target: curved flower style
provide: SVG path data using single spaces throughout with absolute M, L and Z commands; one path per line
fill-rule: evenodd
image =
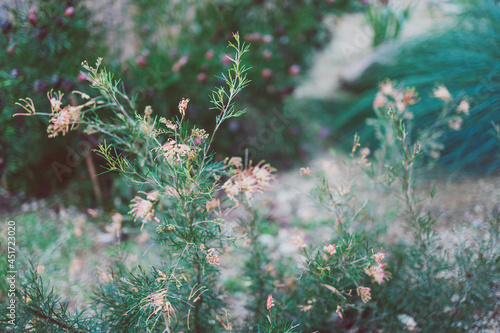
M 157 219 L 154 215 L 153 202 L 144 199 L 138 196 L 137 196 L 131 201 L 136 203 L 130 205 L 131 209 L 129 213 L 133 215 L 135 219 L 142 218 L 143 222 L 143 225 L 148 222 L 152 220 L 159 222 L 158 217 Z
M 158 156 L 163 156 L 165 161 L 173 157 L 178 163 L 182 163 L 182 157 L 186 157 L 190 160 L 196 158 L 197 154 L 196 149 L 200 148 L 193 148 L 188 145 L 177 143 L 174 139 L 169 139 L 169 141 L 162 146 L 152 150 L 160 150 L 163 152 Z
M 380 264 L 376 266 L 375 265 L 371 265 L 367 270 L 366 268 L 366 273 L 374 279 L 374 281 L 380 284 L 384 283 L 389 277 L 389 273 L 385 270 L 386 266 L 385 264 Z
M 234 202 L 239 203 L 239 202 L 235 197 L 241 193 L 245 194 L 247 201 L 252 199 L 254 193 L 259 192 L 269 187 L 271 181 L 275 179 L 275 174 L 272 173 L 277 171 L 268 164 L 262 164 L 265 162 L 261 161 L 257 165 L 253 166 L 250 165 L 247 169 L 242 169 L 241 165 L 237 164 L 236 174 L 226 181 L 222 187 L 226 193 Z

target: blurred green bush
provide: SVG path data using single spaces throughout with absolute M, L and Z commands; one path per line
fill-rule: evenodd
M 86 91 L 88 85 L 81 83 L 86 80 L 79 72 L 82 55 L 94 57 L 105 52 L 104 45 L 99 45 L 100 26 L 93 21 L 90 11 L 79 1 L 52 1 L 33 1 L 5 3 L 0 8 L 0 88 L 0 164 L 1 186 L 12 192 L 27 192 L 31 194 L 43 196 L 49 194 L 51 189 L 66 182 L 69 176 L 80 176 L 85 170 L 85 164 L 78 160 L 79 143 L 83 141 L 83 137 L 76 138 L 59 137 L 55 139 L 48 139 L 46 130 L 47 124 L 39 118 L 12 117 L 14 113 L 23 112 L 21 108 L 14 104 L 20 99 L 30 95 L 38 109 L 44 112 L 50 111 L 50 104 L 47 98 L 47 92 L 52 89 L 69 93 L 75 89 Z M 66 173 L 57 175 L 57 167 L 60 172 Z
M 141 106 L 151 105 L 160 116 L 176 114 L 178 101 L 183 97 L 190 97 L 189 116 L 205 126 L 207 131 L 211 130 L 213 113 L 208 97 L 213 87 L 221 82 L 216 76 L 231 63 L 226 56 L 227 50 L 226 41 L 232 38 L 231 34 L 237 31 L 251 46 L 248 59 L 250 86 L 241 96 L 238 103 L 252 112 L 254 117 L 230 121 L 228 134 L 217 149 L 230 154 L 242 156 L 247 147 L 251 158 L 261 158 L 265 156 L 279 166 L 288 165 L 304 150 L 300 145 L 300 130 L 298 120 L 283 112 L 284 100 L 294 91 L 300 79 L 310 66 L 314 52 L 326 46 L 332 35 L 333 23 L 328 23 L 326 19 L 364 7 L 359 1 L 288 0 L 284 1 L 264 0 L 184 2 L 177 4 L 170 3 L 160 4 L 151 0 L 133 0 L 133 5 L 138 9 L 132 17 L 136 32 L 139 37 L 140 50 L 136 57 L 128 61 L 129 76 L 126 80 L 132 93 L 139 92 L 137 100 Z

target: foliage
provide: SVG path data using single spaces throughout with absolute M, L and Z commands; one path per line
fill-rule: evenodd
M 265 298 L 273 277 L 263 272 L 269 261 L 257 239 L 262 228 L 262 220 L 252 206 L 253 195 L 266 189 L 274 178 L 274 169 L 264 162 L 256 163 L 236 157 L 218 163 L 211 149 L 214 138 L 224 121 L 241 116 L 246 111 L 235 108 L 235 98 L 248 84 L 247 69 L 240 61 L 249 48 L 241 43 L 237 33 L 230 45 L 236 53 L 228 58 L 233 63 L 227 74 L 222 76 L 226 86 L 214 89 L 211 99 L 214 108 L 218 113 L 212 134 L 208 134 L 205 130 L 189 124 L 186 111 L 190 100 L 183 98 L 178 106 L 179 116 L 170 120 L 163 117 L 153 117 L 153 109 L 148 105 L 142 115 L 138 114 L 134 98 L 130 99 L 120 88 L 119 81 L 113 81 L 113 75 L 100 67 L 102 59 L 98 58 L 94 68 L 85 61 L 81 64 L 89 73 L 88 79 L 101 96 L 92 98 L 84 93 L 73 91 L 83 100 L 82 104 L 63 106 L 63 93 L 51 91 L 48 95 L 51 106 L 51 113 L 37 112 L 31 98 L 22 99 L 20 104 L 26 112 L 15 116 L 51 116 L 47 130 L 52 138 L 65 133 L 84 123 L 87 133 L 101 133 L 106 137 L 96 150 L 107 162 L 108 170 L 120 173 L 141 190 L 131 202 L 129 213 L 142 222 L 142 229 L 156 223 L 156 243 L 169 249 L 164 265 L 156 265 L 147 271 L 139 267 L 138 273 L 128 272 L 119 262 L 105 284 L 97 287 L 96 298 L 101 320 L 107 323 L 109 331 L 142 331 L 146 326 L 149 331 L 173 331 L 189 329 L 199 332 L 221 328 L 214 318 L 221 316 L 224 308 L 223 293 L 217 285 L 221 262 L 220 254 L 227 250 L 236 239 L 226 219 L 235 208 L 244 207 L 248 216 L 239 222 L 249 238 L 251 251 L 246 268 L 255 290 L 250 290 L 254 323 L 261 322 L 261 326 L 253 325 L 253 329 L 271 332 L 284 330 L 291 333 L 297 327 L 285 312 L 273 313 L 274 300 L 270 294 Z M 353 267 L 347 274 L 353 284 L 368 265 L 366 260 L 358 254 L 348 234 L 339 249 L 346 265 L 353 261 Z M 324 266 L 320 276 L 330 269 L 326 259 L 316 252 L 310 264 L 316 266 L 315 260 Z M 57 301 L 48 306 L 48 321 L 53 310 L 64 306 Z M 329 283 L 340 271 L 332 270 L 330 278 L 316 276 L 320 281 Z M 105 119 L 97 115 L 104 110 L 113 111 L 113 116 Z M 265 318 L 262 309 L 265 299 L 269 315 Z M 221 325 L 232 331 L 232 321 Z M 63 311 L 61 317 L 51 318 L 59 322 L 67 314 Z M 326 251 L 332 255 L 336 251 L 334 246 Z M 341 259 L 337 259 L 330 265 L 339 264 Z M 116 232 L 121 233 L 118 225 Z
M 351 82 L 344 82 L 343 88 L 348 97 L 335 101 L 305 100 L 294 105 L 295 113 L 307 106 L 309 111 L 303 116 L 308 120 L 305 124 L 327 126 L 334 135 L 328 139 L 343 143 L 356 131 L 374 147 L 374 129 L 363 125 L 372 111 L 373 96 L 378 89 L 378 83 L 388 78 L 416 88 L 422 96 L 430 96 L 437 83 L 445 84 L 456 98 L 467 96 L 471 105 L 469 122 L 464 123 L 461 131 L 447 132 L 442 141 L 445 147 L 438 162 L 449 170 L 492 173 L 499 169 L 499 160 L 494 158 L 497 143 L 490 135 L 492 121 L 498 123 L 498 86 L 500 72 L 498 67 L 500 32 L 498 22 L 500 18 L 500 5 L 492 1 L 465 2 L 456 5 L 460 12 L 453 17 L 453 24 L 442 27 L 437 27 L 426 35 L 407 41 L 394 44 L 385 51 L 379 53 L 380 58 L 375 62 L 358 78 Z M 425 128 L 431 125 L 443 104 L 439 100 L 424 99 L 413 108 L 415 127 Z M 477 25 L 480 20 L 483 24 Z
M 135 59 L 129 59 L 130 77 L 125 79 L 131 92 L 139 92 L 138 101 L 141 107 L 149 105 L 170 115 L 175 114 L 175 107 L 165 107 L 175 101 L 187 91 L 196 91 L 199 96 L 209 95 L 213 86 L 219 84 L 218 74 L 229 66 L 225 42 L 234 31 L 239 31 L 246 42 L 252 43 L 252 52 L 248 55 L 247 64 L 252 70 L 247 77 L 254 83 L 239 96 L 239 103 L 252 112 L 253 116 L 244 120 L 232 119 L 229 124 L 229 131 L 222 133 L 223 137 L 216 145 L 219 151 L 242 156 L 247 147 L 251 158 L 264 154 L 275 163 L 290 165 L 289 157 L 305 151 L 301 145 L 300 132 L 297 121 L 283 111 L 283 102 L 294 90 L 300 79 L 310 66 L 315 51 L 323 48 L 331 38 L 332 17 L 363 7 L 356 1 L 291 0 L 283 1 L 268 0 L 264 1 L 247 0 L 241 1 L 199 1 L 174 4 L 166 2 L 162 5 L 150 0 L 133 0 L 134 7 L 141 9 L 133 17 L 135 32 L 141 40 Z M 213 116 L 205 99 L 191 100 L 189 112 L 203 128 L 209 128 Z M 197 81 L 184 79 L 197 77 Z
M 32 267 L 23 272 L 24 282 L 18 292 L 20 308 L 17 326 L 25 330 L 118 332 L 249 331 L 255 332 L 346 331 L 351 329 L 393 331 L 466 331 L 478 327 L 477 318 L 485 315 L 495 303 L 495 292 L 498 288 L 499 256 L 498 249 L 500 215 L 497 209 L 490 212 L 488 223 L 454 244 L 447 244 L 439 227 L 439 215 L 428 208 L 437 191 L 433 186 L 424 197 L 418 194 L 417 186 L 425 171 L 444 151 L 443 139 L 448 131 L 457 132 L 472 120 L 470 99 L 466 96 L 454 97 L 444 85 L 436 84 L 432 92 L 442 109 L 423 127 L 414 119 L 420 103 L 425 103 L 427 97 L 419 97 L 416 90 L 388 80 L 381 82 L 372 104 L 377 118 L 367 120 L 378 142 L 374 154 L 355 134 L 349 161 L 345 162 L 347 178 L 334 186 L 327 177 L 308 168 L 300 169 L 303 177 L 318 177 L 312 196 L 327 213 L 325 220 L 326 228 L 315 230 L 318 235 L 310 238 L 297 233 L 289 240 L 298 252 L 291 263 L 269 255 L 270 248 L 259 239 L 273 221 L 263 205 L 255 205 L 254 195 L 267 189 L 275 177 L 275 169 L 263 161 L 255 164 L 247 157 L 218 158 L 213 149 L 216 136 L 226 123 L 245 114 L 235 103 L 249 82 L 248 67 L 241 63 L 249 48 L 235 33 L 229 44 L 232 53 L 226 56 L 231 66 L 221 77 L 224 85 L 212 91 L 210 101 L 215 114 L 211 131 L 190 123 L 189 99 L 183 98 L 177 105 L 178 115 L 169 119 L 157 115 L 151 106 L 139 107 L 136 99 L 128 96 L 122 83 L 113 79 L 113 74 L 101 68 L 101 57 L 93 67 L 85 61 L 81 64 L 88 72 L 88 81 L 99 94 L 95 97 L 75 90 L 70 96 L 81 99 L 81 104 L 64 105 L 64 94 L 53 91 L 48 92 L 51 113 L 38 112 L 29 96 L 17 104 L 26 111 L 15 116 L 50 116 L 48 131 L 53 138 L 83 124 L 87 133 L 101 135 L 96 152 L 106 161 L 108 172 L 117 172 L 129 181 L 136 194 L 130 202 L 130 214 L 142 228 L 154 234 L 154 245 L 165 250 L 162 260 L 147 268 L 142 265 L 130 270 L 120 258 L 102 277 L 102 283 L 96 285 L 93 309 L 86 315 L 69 313 L 66 306 L 42 280 L 37 268 Z M 224 255 L 242 242 L 240 257 L 246 287 L 248 316 L 241 322 L 233 322 L 220 276 L 227 267 Z M 360 171 L 373 181 L 377 202 L 362 202 L 355 187 L 361 178 Z M 379 233 L 386 226 L 402 222 L 407 232 L 392 244 L 386 244 Z M 118 213 L 113 219 L 113 230 L 120 239 L 123 218 Z M 12 329 L 3 308 L 1 323 L 4 329 Z M 235 222 L 243 236 L 238 238 Z
M 40 196 L 48 195 L 51 188 L 56 187 L 68 179 L 67 174 L 60 178 L 54 177 L 54 162 L 66 165 L 71 151 L 80 151 L 79 143 L 86 138 L 81 136 L 79 141 L 66 138 L 55 140 L 49 140 L 42 129 L 46 126 L 40 119 L 33 118 L 21 122 L 19 118 L 12 118 L 13 114 L 22 109 L 14 104 L 19 98 L 30 95 L 38 105 L 49 106 L 45 96 L 50 87 L 68 92 L 78 87 L 84 89 L 80 81 L 82 76 L 77 69 L 79 55 L 84 54 L 91 56 L 104 52 L 104 47 L 97 44 L 100 25 L 92 21 L 91 13 L 82 3 L 73 1 L 36 1 L 20 2 L 16 1 L 3 4 L 0 8 L 1 31 L 0 40 L 0 74 L 1 80 L 0 111 L 0 170 L 3 187 L 10 191 L 24 190 Z M 81 166 L 70 170 L 73 176 L 81 172 Z M 39 149 L 31 149 L 33 142 L 37 143 Z
M 373 38 L 373 46 L 377 46 L 383 43 L 397 38 L 405 22 L 409 17 L 411 10 L 411 2 L 405 5 L 402 1 L 387 1 L 383 0 L 381 1 L 375 1 L 369 4 L 370 7 L 367 13 L 368 21 L 373 30 L 374 35 Z
M 380 97 L 384 92 L 399 95 L 389 81 L 381 84 L 381 91 L 377 96 L 374 103 L 378 118 L 371 121 L 377 131 L 381 148 L 374 154 L 376 158 L 366 171 L 373 180 L 384 187 L 400 204 L 397 208 L 410 238 L 408 242 L 400 241 L 390 250 L 391 254 L 389 262 L 394 269 L 393 280 L 376 296 L 379 301 L 368 321 L 372 325 L 395 331 L 402 323 L 409 330 L 419 330 L 429 332 L 444 330 L 448 332 L 470 330 L 477 320 L 477 313 L 485 315 L 494 303 L 492 292 L 496 287 L 495 279 L 498 269 L 499 211 L 493 211 L 481 230 L 465 236 L 465 240 L 452 245 L 445 245 L 444 235 L 436 228 L 440 216 L 430 211 L 426 211 L 428 204 L 436 194 L 435 185 L 430 189 L 426 197 L 419 196 L 416 190 L 417 180 L 422 177 L 421 168 L 424 153 L 437 144 L 432 142 L 445 134 L 440 127 L 448 123 L 449 127 L 456 130 L 458 116 L 450 113 L 450 105 L 455 105 L 452 96 L 443 85 L 434 90 L 434 96 L 445 101 L 446 105 L 432 126 L 424 129 L 416 127 L 408 113 L 417 102 L 415 89 L 405 89 L 404 107 L 390 102 L 381 103 Z M 464 98 L 458 107 L 451 108 L 457 114 L 468 114 L 468 104 Z M 387 324 L 380 324 L 380 318 L 387 318 Z M 472 120 L 468 117 L 465 122 Z M 388 111 L 387 115 L 382 111 Z

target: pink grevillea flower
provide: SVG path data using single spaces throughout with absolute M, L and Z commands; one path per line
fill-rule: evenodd
M 448 101 L 452 99 L 452 96 L 444 85 L 438 85 L 433 91 L 433 93 L 434 97 L 440 99 L 444 101 Z
M 309 167 L 304 167 L 306 168 L 300 168 L 300 175 L 303 176 L 309 176 L 313 173 L 310 169 Z
M 225 164 L 236 167 L 237 168 L 241 168 L 242 166 L 242 158 L 240 157 L 230 157 L 232 158 L 226 157 L 224 161 L 224 165 Z
M 343 317 L 343 315 L 341 311 L 342 309 L 340 305 L 337 305 L 336 313 L 338 313 L 340 318 L 342 319 Z
M 373 108 L 378 109 L 384 107 L 387 102 L 388 102 L 388 98 L 383 94 L 379 92 L 380 93 L 377 93 L 373 102 Z
M 73 91 L 73 93 L 79 94 L 84 99 L 89 99 L 89 101 L 81 105 L 74 106 L 68 105 L 62 108 L 62 99 L 63 95 L 61 92 L 55 93 L 51 90 L 47 95 L 51 105 L 50 123 L 47 129 L 50 138 L 56 137 L 60 132 L 64 136 L 68 131 L 76 128 L 79 124 L 82 114 L 82 110 L 86 107 L 94 106 L 98 103 L 87 95 L 78 91 Z M 24 116 L 30 116 L 36 114 L 35 108 L 33 102 L 30 98 L 20 100 L 25 104 L 16 103 L 29 113 L 17 113 L 13 116 L 23 115 Z
M 247 169 L 243 169 L 238 166 L 235 171 L 237 173 L 224 183 L 222 187 L 228 196 L 230 198 L 237 203 L 239 202 L 235 197 L 240 194 L 245 194 L 247 201 L 251 200 L 254 193 L 261 192 L 270 186 L 271 181 L 275 179 L 275 169 L 268 164 L 263 164 L 263 160 L 254 166 L 250 165 Z
M 463 122 L 463 120 L 461 117 L 457 116 L 455 116 L 448 123 L 450 128 L 456 131 L 460 130 Z
M 153 203 L 150 201 L 137 196 L 132 200 L 133 204 L 130 205 L 131 209 L 129 213 L 133 215 L 135 219 L 142 218 L 143 221 L 143 225 L 148 222 L 152 220 L 159 222 L 159 221 L 154 215 Z
M 267 310 L 270 311 L 271 307 L 275 306 L 274 300 L 272 296 L 272 294 L 269 294 L 267 299 L 266 306 Z
M 380 284 L 384 283 L 389 277 L 389 273 L 385 270 L 386 265 L 384 264 L 380 264 L 376 266 L 375 265 L 371 265 L 367 270 L 366 268 L 366 273 L 374 279 L 374 281 Z
M 390 80 L 386 80 L 380 84 L 380 92 L 385 95 L 392 95 L 394 91 L 394 88 L 393 84 Z
M 196 158 L 197 154 L 196 150 L 200 148 L 193 148 L 188 145 L 184 144 L 177 143 L 175 140 L 169 139 L 169 141 L 160 147 L 152 149 L 155 150 L 160 150 L 163 152 L 158 156 L 163 156 L 165 161 L 169 159 L 169 158 L 173 158 L 176 162 L 181 163 L 184 156 L 190 160 Z
M 326 253 L 327 252 L 330 256 L 336 253 L 336 246 L 335 244 L 329 245 L 325 240 L 325 244 L 326 244 L 323 249 Z
M 365 303 L 369 302 L 371 299 L 371 289 L 367 287 L 363 287 L 361 286 L 357 288 L 357 293 L 361 298 L 362 302 Z
M 381 248 L 380 252 L 373 255 L 374 259 L 379 263 L 385 258 L 385 254 L 381 251 L 383 250 Z
M 458 114 L 459 113 L 463 113 L 467 115 L 469 114 L 470 105 L 468 101 L 466 99 L 462 99 L 457 109 Z
M 307 248 L 308 246 L 309 245 L 305 244 L 301 236 L 299 235 L 293 235 L 290 239 L 290 243 L 299 247 L 300 248 Z
M 82 114 L 82 109 L 85 107 L 97 104 L 93 99 L 84 104 L 75 106 L 68 105 L 65 107 L 61 107 L 61 101 L 63 94 L 59 92 L 55 94 L 51 90 L 47 95 L 51 105 L 51 115 L 50 124 L 47 129 L 50 138 L 56 137 L 60 132 L 64 136 L 68 131 L 76 128 L 79 124 Z M 80 94 L 83 99 L 90 99 L 88 95 L 77 91 L 73 92 Z
M 172 67 L 172 72 L 176 73 L 180 71 L 182 67 L 184 67 L 187 63 L 189 59 L 189 56 L 187 55 L 183 55 Z
M 188 104 L 190 100 L 189 98 L 185 99 L 186 98 L 182 98 L 182 99 L 179 103 L 178 108 L 181 115 L 183 118 L 185 115 L 185 114 Z

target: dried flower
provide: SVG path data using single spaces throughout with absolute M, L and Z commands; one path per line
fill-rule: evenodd
M 451 95 L 447 89 L 444 85 L 438 85 L 433 91 L 433 96 L 444 101 L 448 101 L 452 99 Z
M 371 299 L 371 288 L 361 286 L 357 288 L 357 293 L 361 298 L 362 302 L 365 303 L 369 302 Z
M 215 253 L 215 249 L 214 248 L 210 248 L 206 253 L 206 258 L 210 265 L 219 265 L 220 267 L 220 261 L 219 256 Z
M 170 321 L 170 316 L 172 313 L 175 319 L 176 317 L 175 312 L 172 304 L 168 301 L 167 297 L 167 290 L 162 290 L 151 294 L 146 298 L 150 300 L 144 307 L 148 306 L 153 307 L 153 311 L 149 317 L 156 314 L 161 311 L 161 312 L 166 313 Z
M 371 265 L 368 269 L 365 270 L 367 274 L 373 278 L 376 283 L 381 284 L 385 282 L 388 278 L 389 277 L 389 273 L 385 270 L 386 265 L 384 264 L 380 264 L 376 266 L 375 265 Z
M 220 206 L 220 200 L 216 198 L 215 199 L 208 201 L 207 200 L 206 206 L 207 212 L 211 211 Z
M 270 311 L 271 307 L 275 306 L 274 300 L 272 296 L 272 294 L 269 294 L 267 299 L 266 306 L 267 310 Z
M 300 175 L 303 176 L 310 176 L 313 172 L 309 169 L 311 168 L 308 167 L 304 168 L 300 168 Z
M 457 109 L 458 114 L 459 113 L 463 113 L 467 115 L 469 114 L 470 105 L 468 101 L 466 99 L 462 99 Z

